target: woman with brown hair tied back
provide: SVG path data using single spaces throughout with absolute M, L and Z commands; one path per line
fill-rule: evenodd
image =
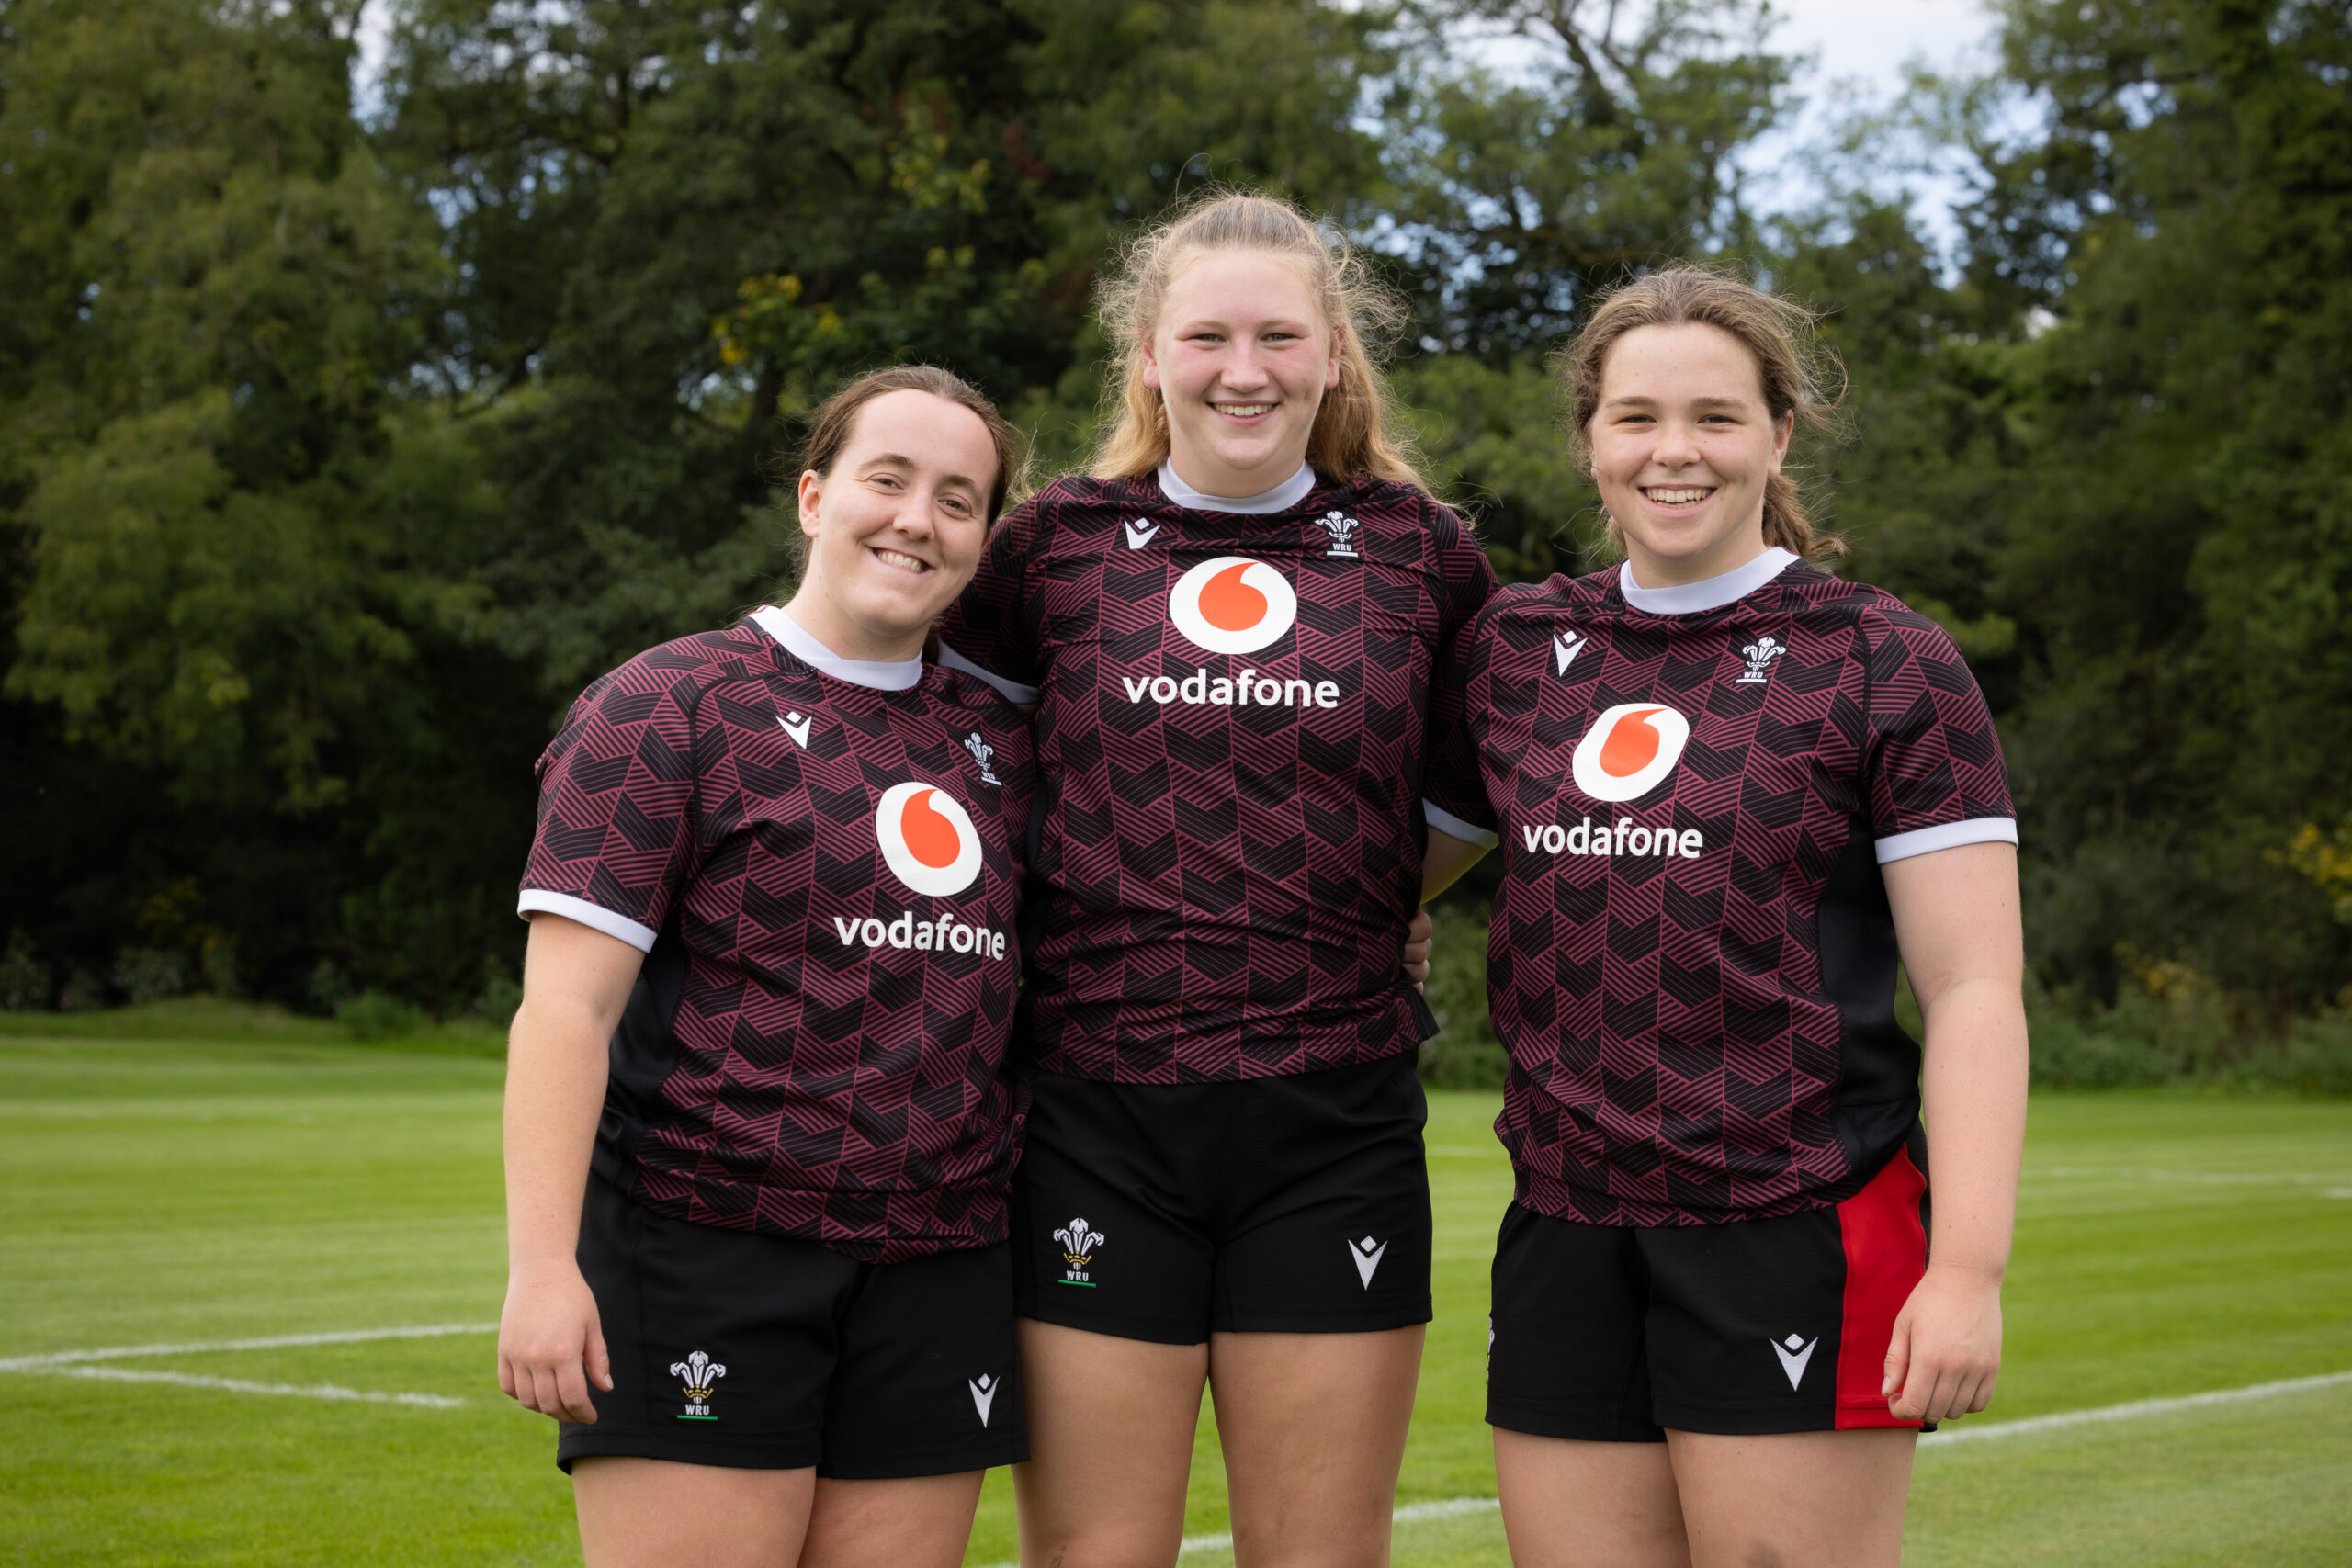
M 1419 811 L 1431 678 L 1442 646 L 1492 590 L 1492 570 L 1459 519 L 1428 494 L 1396 440 L 1386 389 L 1365 341 L 1397 317 L 1346 247 L 1282 200 L 1230 193 L 1204 199 L 1138 238 L 1102 299 L 1117 416 L 1089 476 L 1059 480 L 1011 514 L 942 630 L 944 662 L 979 673 L 1035 711 L 1043 807 L 1025 943 L 1030 964 L 1018 1044 L 1035 1096 L 1014 1198 L 1015 1279 L 1033 1457 L 1015 1471 L 1025 1562 L 1078 1565 L 1174 1562 L 1204 1382 L 1213 1388 L 1239 1559 L 1254 1564 L 1382 1562 L 1430 1299 L 1430 1217 L 1415 1053 L 1433 1023 L 1401 964 L 1425 880 Z
M 560 1418 L 557 1461 L 571 1474 L 588 1568 L 952 1568 L 962 1560 L 985 1470 L 1025 1456 L 1006 1235 L 1019 1099 L 1004 1061 L 1023 954 L 1013 934 L 1034 779 L 1025 718 L 982 683 L 922 659 L 935 616 L 968 581 L 1019 468 L 1017 434 L 982 395 L 945 370 L 909 365 L 862 376 L 819 408 L 796 492 L 807 560 L 790 602 L 644 652 L 588 686 L 539 763 L 541 810 L 517 905 L 531 923 L 522 1007 L 513 1024 L 505 1111 L 510 1281 L 499 1337 L 500 1385 L 526 1407 Z
M 1451 864 L 1501 840 L 1504 867 L 1489 934 L 1490 1016 L 1511 1057 L 1498 1133 L 1516 1175 L 1494 1262 L 1488 1400 L 1506 1532 L 1520 1568 L 1739 1568 L 1760 1562 L 1894 1567 L 1917 1432 L 1986 1406 L 1994 1382 L 2025 1118 L 2026 1050 L 2014 820 L 1997 739 L 1978 686 L 1948 636 L 1886 592 L 1826 575 L 1805 558 L 1836 547 L 1814 533 L 1784 462 L 1796 423 L 1824 415 L 1805 310 L 1718 272 L 1685 265 L 1633 279 L 1600 300 L 1564 358 L 1577 454 L 1598 486 L 1623 565 L 1498 592 L 1450 650 L 1439 691 L 1442 740 L 1430 773 L 1431 836 L 1458 841 Z M 1924 1051 L 1894 1020 L 1898 960 L 1925 1018 Z

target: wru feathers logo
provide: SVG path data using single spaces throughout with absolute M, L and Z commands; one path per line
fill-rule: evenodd
M 728 1368 L 713 1361 L 705 1351 L 695 1350 L 685 1360 L 670 1365 L 671 1373 L 684 1380 L 683 1391 L 690 1402 L 678 1419 L 716 1419 L 707 1404 L 716 1380 L 727 1375 Z
M 1104 1242 L 1105 1236 L 1089 1229 L 1087 1221 L 1081 1216 L 1072 1220 L 1068 1227 L 1054 1232 L 1056 1239 L 1063 1244 L 1065 1257 L 1073 1268 L 1084 1268 L 1091 1260 L 1091 1248 Z
M 1067 1226 L 1054 1232 L 1054 1237 L 1060 1245 L 1069 1266 L 1061 1283 L 1087 1288 L 1096 1288 L 1088 1271 L 1093 1248 L 1102 1244 L 1106 1238 L 1100 1233 L 1091 1229 L 1084 1217 L 1073 1218 Z

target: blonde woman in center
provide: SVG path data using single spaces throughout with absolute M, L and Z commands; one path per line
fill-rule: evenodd
M 1102 299 L 1119 416 L 1088 475 L 1060 480 L 1011 513 L 943 627 L 944 659 L 1035 708 L 1043 807 L 1024 946 L 1031 965 L 1016 1041 L 1034 1096 L 1013 1213 L 1016 1303 L 1033 1447 L 1015 1472 L 1025 1562 L 1164 1565 L 1176 1560 L 1201 1394 L 1210 1388 L 1227 1467 L 1237 1559 L 1244 1564 L 1382 1564 L 1430 1307 L 1430 1217 L 1415 1050 L 1433 1023 L 1401 964 L 1425 883 L 1419 794 L 1439 650 L 1493 590 L 1493 571 L 1458 517 L 1430 497 L 1392 435 L 1389 400 L 1364 338 L 1396 315 L 1348 250 L 1282 200 L 1235 193 L 1208 198 L 1140 237 Z

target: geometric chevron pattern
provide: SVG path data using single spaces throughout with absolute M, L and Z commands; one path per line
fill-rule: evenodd
M 1513 1156 L 1521 1203 L 1552 1216 L 1605 1224 L 1708 1224 L 1775 1215 L 1839 1201 L 1904 1138 L 1916 1117 L 1918 1046 L 1892 1023 L 1894 948 L 1873 841 L 1922 829 L 1982 822 L 1959 836 L 1990 838 L 2013 817 L 1998 739 L 1977 684 L 1945 632 L 1879 589 L 1838 580 L 1800 561 L 1747 597 L 1708 612 L 1654 615 L 1625 603 L 1615 570 L 1498 592 L 1458 643 L 1440 683 L 1440 745 L 1428 786 L 1435 806 L 1501 833 L 1503 887 L 1492 908 L 1488 969 L 1493 1023 L 1512 1059 L 1498 1133 Z M 1636 797 L 1611 804 L 1579 787 L 1577 752 L 1595 719 L 1623 704 L 1669 708 L 1689 724 L 1688 740 L 1666 776 Z M 1651 732 L 1637 731 L 1614 771 L 1629 773 L 1651 750 Z M 1587 749 L 1585 780 L 1608 785 L 1605 746 Z
M 942 625 L 943 639 L 983 670 L 1042 692 L 1035 733 L 1045 795 L 1021 1050 L 1042 1069 L 1080 1077 L 1164 1084 L 1288 1075 L 1380 1059 L 1409 1049 L 1430 1031 L 1426 1009 L 1397 970 L 1403 935 L 1419 900 L 1420 857 L 1413 832 L 1427 742 L 1430 675 L 1443 642 L 1493 591 L 1492 568 L 1452 513 L 1413 487 L 1374 479 L 1319 485 L 1293 509 L 1261 516 L 1191 510 L 1170 501 L 1156 482 L 1067 479 L 1016 509 L 994 536 L 978 575 Z M 1260 563 L 1281 581 L 1227 572 L 1227 587 L 1199 595 L 1199 614 L 1243 625 L 1280 623 L 1284 584 L 1296 604 L 1280 636 L 1245 654 L 1211 651 L 1185 633 L 1170 602 L 1189 571 L 1228 556 Z
M 540 761 L 539 821 L 522 886 L 582 898 L 661 933 L 618 1035 L 599 1151 L 639 1201 L 683 1220 L 808 1239 L 869 1262 L 1003 1241 L 1018 1124 L 1005 1059 L 1022 957 L 1013 933 L 1035 773 L 1023 716 L 981 682 L 933 665 L 912 691 L 886 693 L 817 674 L 750 622 L 654 648 L 591 684 Z M 935 898 L 910 891 L 886 865 L 876 822 L 884 792 L 909 780 L 931 785 L 962 807 L 979 840 L 978 874 L 959 892 Z M 964 953 L 937 940 L 956 925 L 1006 934 L 1002 956 L 967 936 Z M 960 847 L 958 829 L 935 812 L 923 818 L 949 835 L 936 860 Z M 991 750 L 984 769 L 967 739 L 977 733 Z

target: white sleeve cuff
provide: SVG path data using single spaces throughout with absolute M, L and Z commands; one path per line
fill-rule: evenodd
M 1001 677 L 984 669 L 960 653 L 943 640 L 941 647 L 941 661 L 944 665 L 977 678 L 995 689 L 1009 701 L 1023 705 L 1036 704 L 1041 694 L 1036 687 L 1022 685 Z
M 1492 848 L 1499 841 L 1498 833 L 1479 827 L 1448 812 L 1424 798 L 1422 804 L 1426 820 L 1430 826 L 1456 839 L 1484 848 Z
M 516 913 L 523 917 L 534 912 L 555 913 L 630 944 L 642 953 L 650 953 L 659 934 L 654 930 L 602 907 L 572 896 L 546 890 L 527 888 L 521 890 Z
M 1967 819 L 1880 838 L 1875 842 L 1876 861 L 1882 864 L 1941 850 L 1981 842 L 2019 842 L 2015 819 L 2003 817 Z

